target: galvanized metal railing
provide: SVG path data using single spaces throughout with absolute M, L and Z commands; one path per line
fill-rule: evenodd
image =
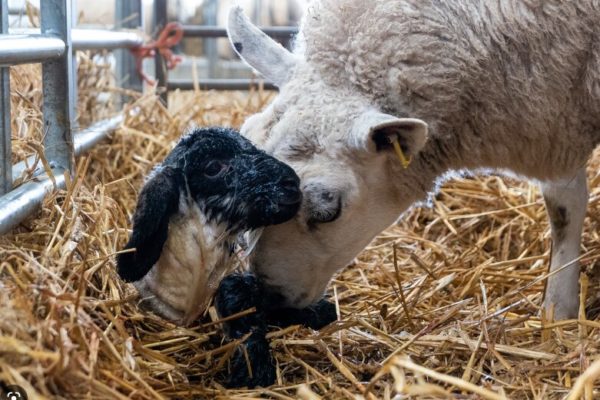
M 190 37 L 212 38 L 227 37 L 226 28 L 215 26 L 207 26 L 183 25 L 184 37 Z M 289 26 L 274 26 L 272 27 L 262 27 L 261 30 L 270 37 L 284 39 L 288 39 L 298 33 L 298 28 Z
M 38 207 L 49 192 L 65 186 L 65 174 L 73 174 L 74 157 L 89 149 L 122 122 L 122 115 L 98 123 L 76 134 L 76 62 L 73 54 L 74 50 L 132 48 L 143 44 L 143 36 L 137 33 L 99 30 L 72 29 L 73 18 L 71 0 L 44 0 L 40 2 L 41 30 L 10 31 L 8 25 L 8 0 L 1 0 L 0 67 L 0 196 L 0 234 L 5 233 L 14 227 Z M 41 168 L 33 172 L 33 178 L 13 190 L 13 185 L 34 162 L 33 158 L 13 166 L 11 159 L 10 86 L 9 68 L 13 65 L 42 62 L 44 155 L 51 168 L 52 178 Z M 136 28 L 143 25 L 141 0 L 117 0 L 117 26 Z M 135 68 L 135 61 L 128 51 L 119 54 L 117 77 L 123 86 L 140 91 L 142 86 Z
M 0 111 L 2 114 L 0 117 L 0 195 L 9 191 L 12 187 L 12 178 L 11 169 L 12 165 L 11 156 L 11 136 L 10 93 L 10 72 L 9 68 L 0 66 Z M 8 33 L 8 1 L 2 1 L 0 7 L 0 34 L 3 36 Z
M 14 65 L 35 62 L 40 62 L 45 60 L 54 56 L 58 57 L 64 50 L 64 44 L 61 40 L 54 38 L 48 38 L 41 35 L 39 29 L 9 29 L 10 38 L 23 38 L 18 42 L 12 40 L 8 40 L 5 47 L 0 47 L 0 56 L 3 63 Z M 87 50 L 113 50 L 125 48 L 132 48 L 141 45 L 143 42 L 142 37 L 137 33 L 124 31 L 120 32 L 98 29 L 80 29 L 74 28 L 72 31 L 72 47 L 74 51 Z M 27 43 L 27 40 L 31 41 L 32 46 L 16 46 L 16 44 Z M 30 56 L 30 60 L 26 59 Z
M 216 26 L 216 11 L 218 0 L 206 0 L 204 4 L 205 10 L 205 23 L 214 24 L 201 26 L 191 25 L 183 25 L 183 38 L 207 38 L 212 39 L 228 37 L 225 27 Z M 201 89 L 210 90 L 247 90 L 251 87 L 257 87 L 261 85 L 267 90 L 273 90 L 277 88 L 270 82 L 262 82 L 252 79 L 216 79 L 200 79 L 196 82 Z M 156 74 L 158 86 L 165 89 L 162 99 L 166 102 L 169 90 L 193 90 L 195 82 L 191 80 L 169 80 L 161 58 L 157 56 L 156 63 Z M 292 26 L 281 26 L 279 27 L 262 27 L 263 32 L 272 37 L 284 40 L 293 38 L 298 32 L 298 27 Z M 154 31 L 157 31 L 167 23 L 167 0 L 154 0 Z M 207 44 L 205 51 L 209 64 L 209 76 L 213 76 L 212 71 L 216 68 L 217 50 L 214 41 Z
M 218 90 L 246 90 L 251 87 L 256 87 L 263 85 L 264 89 L 271 90 L 278 89 L 270 82 L 262 82 L 252 79 L 200 79 L 197 83 L 201 89 L 209 90 L 213 89 Z M 193 26 L 189 25 L 183 27 L 184 34 L 184 38 L 191 38 L 195 37 L 206 38 L 216 38 L 227 37 L 227 33 L 225 27 L 211 26 Z M 292 39 L 298 32 L 298 27 L 288 26 L 284 27 L 262 27 L 261 30 L 271 37 L 281 39 Z M 191 80 L 177 80 L 169 81 L 165 79 L 158 81 L 160 86 L 166 86 L 168 90 L 192 90 L 195 83 Z

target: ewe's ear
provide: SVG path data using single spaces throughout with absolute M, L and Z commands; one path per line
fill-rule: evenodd
M 354 122 L 352 129 L 351 136 L 352 143 L 355 147 L 374 152 L 393 151 L 392 140 L 397 139 L 401 147 L 404 154 L 408 157 L 415 155 L 423 148 L 427 140 L 428 130 L 427 124 L 423 121 L 419 119 L 409 118 L 399 118 L 373 110 L 369 110 L 360 115 Z
M 135 252 L 120 253 L 117 258 L 118 273 L 124 281 L 136 281 L 142 279 L 150 270 L 159 258 L 168 235 L 169 218 L 178 211 L 181 184 L 179 174 L 171 168 L 167 167 L 157 171 L 144 186 L 139 195 L 137 206 L 133 219 L 133 231 L 129 241 L 124 249 L 136 248 Z
M 269 80 L 279 87 L 286 83 L 289 79 L 290 74 L 296 63 L 294 55 L 269 37 L 263 32 L 251 23 L 244 13 L 241 7 L 237 6 L 231 8 L 229 13 L 227 30 L 230 41 L 238 55 L 248 64 Z

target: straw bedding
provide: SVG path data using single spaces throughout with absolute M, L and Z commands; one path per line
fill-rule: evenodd
M 536 187 L 495 176 L 453 179 L 444 186 L 430 208 L 414 208 L 400 223 L 380 235 L 350 266 L 335 278 L 328 293 L 338 305 L 340 320 L 318 332 L 295 326 L 269 333 L 277 365 L 278 383 L 269 389 L 226 391 L 221 387 L 235 343 L 226 343 L 213 311 L 189 328 L 178 327 L 139 309 L 134 288 L 118 280 L 113 258 L 127 240 L 129 221 L 144 176 L 154 164 L 162 160 L 189 123 L 239 126 L 245 116 L 262 108 L 271 96 L 266 93 L 189 93 L 174 93 L 169 111 L 151 95 L 135 98 L 126 110 L 127 119 L 111 138 L 77 161 L 77 173 L 66 189 L 47 198 L 41 211 L 0 240 L 0 380 L 24 386 L 31 398 L 304 398 L 405 398 L 524 399 L 599 398 L 600 385 L 593 380 L 600 376 L 600 291 L 594 275 L 600 256 L 598 233 L 600 229 L 600 153 L 589 165 L 591 197 L 583 244 L 582 310 L 579 320 L 554 323 L 538 318 L 551 243 L 543 204 Z M 13 142 L 15 162 L 38 151 L 41 132 L 39 72 L 31 67 L 13 68 Z M 110 107 L 94 103 L 97 90 L 111 90 L 107 72 L 90 65 L 84 56 L 80 82 L 80 111 L 82 126 L 105 116 Z

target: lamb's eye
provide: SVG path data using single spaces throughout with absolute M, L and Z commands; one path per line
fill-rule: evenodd
M 217 160 L 211 160 L 206 166 L 204 170 L 204 175 L 209 178 L 216 178 L 221 176 L 226 171 L 228 167 L 227 164 Z

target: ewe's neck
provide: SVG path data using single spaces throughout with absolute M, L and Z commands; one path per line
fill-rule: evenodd
M 471 148 L 464 144 L 474 143 L 468 132 L 461 132 L 460 134 L 448 133 L 441 135 L 431 132 L 428 142 L 407 169 L 403 169 L 395 159 L 395 174 L 404 174 L 406 177 L 398 188 L 401 196 L 405 197 L 407 193 L 413 193 L 416 201 L 426 200 L 428 194 L 437 190 L 436 186 L 449 171 L 455 170 L 474 169 L 489 166 L 484 164 L 481 159 L 481 148 Z

